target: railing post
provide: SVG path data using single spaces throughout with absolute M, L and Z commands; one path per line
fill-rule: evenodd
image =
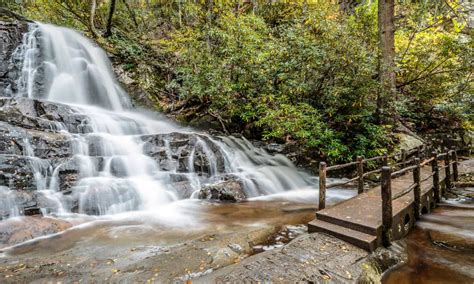
M 450 161 L 450 151 L 448 151 L 445 156 L 444 163 L 445 167 L 445 192 L 451 189 L 451 178 Z
M 381 184 L 382 208 L 382 242 L 384 246 L 389 246 L 391 242 L 391 229 L 393 220 L 392 219 L 392 203 L 391 180 L 391 168 L 387 166 L 382 167 Z
M 388 154 L 386 153 L 383 158 L 383 166 L 388 166 Z
M 440 193 L 439 176 L 438 157 L 437 153 L 434 151 L 433 150 L 432 155 L 434 159 L 432 162 L 431 167 L 432 165 L 433 179 L 433 187 L 435 202 L 438 203 L 440 202 Z
M 358 184 L 358 194 L 360 194 L 364 192 L 364 180 L 363 176 L 364 172 L 363 167 L 363 161 L 364 163 L 363 157 L 359 156 L 357 158 L 358 165 L 357 163 Z
M 457 162 L 458 160 L 456 148 L 452 150 L 453 167 L 453 179 L 454 181 L 458 181 L 458 166 Z
M 414 189 L 414 214 L 415 220 L 419 220 L 420 216 L 421 198 L 421 188 L 420 183 L 421 177 L 420 162 L 420 158 L 415 158 L 415 165 L 417 166 L 413 171 L 413 178 L 415 186 Z
M 402 149 L 401 152 L 401 160 L 402 162 L 406 161 L 407 156 L 407 152 L 406 149 Z
M 327 166 L 325 162 L 320 162 L 319 169 L 319 210 L 321 210 L 325 208 L 326 190 L 326 168 Z

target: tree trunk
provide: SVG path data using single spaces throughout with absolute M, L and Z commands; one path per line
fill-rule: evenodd
M 94 21 L 96 8 L 96 0 L 91 0 L 91 5 L 89 23 L 89 28 L 94 38 L 98 37 L 98 33 L 95 27 Z
M 111 0 L 109 8 L 109 10 L 106 27 L 106 31 L 104 35 L 106 37 L 108 37 L 112 35 L 112 20 L 116 5 L 116 0 Z
M 377 114 L 379 122 L 384 123 L 388 123 L 393 122 L 393 118 L 395 114 L 390 104 L 396 93 L 395 76 L 395 57 L 394 34 L 395 30 L 394 21 L 394 0 L 378 0 L 378 23 L 379 45 L 379 79 L 381 84 L 381 88 L 377 100 Z
M 132 10 L 130 6 L 126 0 L 122 0 L 127 10 L 127 11 L 132 19 L 133 22 L 136 28 L 138 28 L 138 22 L 135 15 L 134 11 Z

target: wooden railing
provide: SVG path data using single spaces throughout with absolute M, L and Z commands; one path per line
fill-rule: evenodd
M 387 166 L 382 167 L 381 184 L 382 208 L 382 243 L 386 246 L 390 245 L 390 233 L 392 226 L 392 201 L 408 194 L 413 190 L 414 197 L 413 206 L 415 220 L 419 220 L 421 211 L 421 184 L 429 179 L 433 178 L 433 193 L 435 202 L 439 202 L 443 193 L 439 184 L 444 180 L 446 190 L 452 188 L 452 180 L 457 181 L 458 177 L 458 160 L 456 150 L 452 150 L 442 154 L 432 153 L 432 157 L 420 163 L 420 158 L 415 158 L 415 165 L 410 166 L 393 173 L 391 167 Z M 409 171 L 413 171 L 413 184 L 404 189 L 392 197 L 391 182 L 392 178 L 400 174 L 404 174 Z M 431 174 L 421 179 L 421 167 L 431 164 Z M 445 176 L 443 180 L 440 180 L 440 170 L 445 170 Z M 438 161 L 444 160 L 443 166 L 439 166 Z M 453 171 L 451 172 L 451 166 Z
M 400 167 L 404 165 L 413 163 L 415 157 L 422 158 L 426 146 L 422 145 L 409 151 L 402 150 L 398 153 L 387 155 L 388 154 L 365 159 L 361 156 L 357 157 L 356 161 L 337 165 L 329 166 L 324 162 L 319 163 L 319 210 L 324 209 L 326 202 L 326 190 L 331 188 L 338 187 L 357 181 L 358 194 L 363 193 L 366 189 L 364 186 L 364 179 L 370 175 L 380 173 L 382 172 L 382 168 L 380 168 L 366 172 L 364 172 L 364 166 L 375 163 L 380 163 L 384 166 L 390 166 L 396 168 Z M 328 172 L 338 170 L 346 169 L 353 166 L 358 174 L 354 177 L 342 182 L 327 184 L 327 176 Z
M 440 202 L 442 192 L 440 184 L 444 181 L 446 190 L 452 187 L 452 179 L 457 182 L 458 178 L 458 159 L 456 150 L 451 150 L 441 154 L 434 152 L 429 155 L 424 154 L 426 147 L 422 146 L 410 151 L 402 151 L 396 154 L 379 156 L 366 159 L 358 156 L 356 161 L 344 164 L 331 166 L 328 167 L 325 162 L 321 162 L 319 166 L 319 210 L 324 209 L 326 201 L 326 193 L 327 189 L 344 185 L 357 181 L 358 194 L 363 193 L 366 189 L 364 186 L 364 178 L 373 173 L 381 173 L 380 182 L 381 186 L 382 208 L 382 242 L 385 246 L 390 244 L 390 231 L 392 227 L 393 218 L 392 205 L 393 201 L 406 195 L 413 191 L 414 197 L 414 216 L 416 221 L 420 218 L 421 196 L 421 184 L 429 179 L 433 179 L 433 190 L 435 202 Z M 356 166 L 357 176 L 339 183 L 327 184 L 327 174 L 329 171 L 343 169 Z M 391 182 L 393 178 L 406 174 L 411 171 L 413 172 L 413 183 L 393 196 L 392 195 Z M 381 161 L 382 165 L 380 168 L 370 171 L 364 173 L 364 165 L 372 161 Z M 421 179 L 421 167 L 431 164 L 431 174 Z M 445 176 L 443 180 L 440 180 L 440 171 L 445 170 Z M 437 163 L 440 161 L 444 161 L 442 167 Z

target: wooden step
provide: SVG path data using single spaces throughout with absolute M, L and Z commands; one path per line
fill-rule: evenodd
M 329 214 L 325 214 L 325 210 L 321 210 L 323 211 L 318 211 L 316 214 L 316 218 L 319 220 L 338 225 L 344 227 L 367 234 L 377 236 L 378 234 L 378 228 L 367 225 L 366 225 L 359 223 L 353 222 L 349 219 L 344 219 L 336 217 L 333 216 Z
M 311 233 L 316 232 L 320 232 L 325 233 L 331 235 L 356 246 L 366 250 L 372 253 L 377 247 L 377 237 L 372 235 L 366 234 L 362 232 L 343 227 L 317 219 L 315 219 L 308 224 L 308 231 Z

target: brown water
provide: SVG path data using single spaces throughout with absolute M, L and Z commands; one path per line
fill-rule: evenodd
M 286 242 L 295 231 L 301 230 L 301 226 L 296 226 L 294 231 L 288 230 L 287 224 L 304 224 L 314 218 L 315 205 L 283 201 L 252 201 L 234 204 L 202 202 L 196 201 L 183 204 L 188 210 L 189 222 L 175 225 L 147 217 L 142 214 L 122 218 L 76 221 L 74 226 L 60 233 L 24 242 L 12 247 L 6 247 L 0 250 L 0 283 L 27 283 L 34 281 L 40 283 L 59 282 L 101 282 L 118 281 L 127 282 L 144 282 L 148 280 L 158 279 L 163 282 L 185 281 L 189 277 L 194 277 L 237 262 L 260 250 L 265 250 L 280 242 Z
M 411 231 L 406 240 L 408 259 L 406 263 L 395 268 L 384 274 L 383 283 L 391 284 L 412 283 L 474 283 L 474 206 L 472 201 L 468 201 L 444 204 L 437 208 L 430 214 L 422 217 L 422 220 L 417 225 L 415 229 Z
M 189 212 L 196 219 L 184 226 L 175 226 L 158 222 L 151 219 L 147 220 L 146 216 L 140 215 L 136 218 L 118 219 L 105 219 L 80 221 L 73 227 L 57 234 L 40 238 L 17 245 L 11 248 L 4 249 L 7 257 L 26 254 L 41 256 L 49 255 L 77 247 L 100 247 L 106 245 L 111 249 L 124 247 L 128 248 L 150 244 L 162 246 L 171 246 L 204 236 L 225 234 L 253 227 L 279 227 L 289 224 L 304 224 L 314 218 L 315 204 L 305 204 L 281 201 L 252 201 L 240 203 L 221 203 L 195 202 L 190 205 Z

